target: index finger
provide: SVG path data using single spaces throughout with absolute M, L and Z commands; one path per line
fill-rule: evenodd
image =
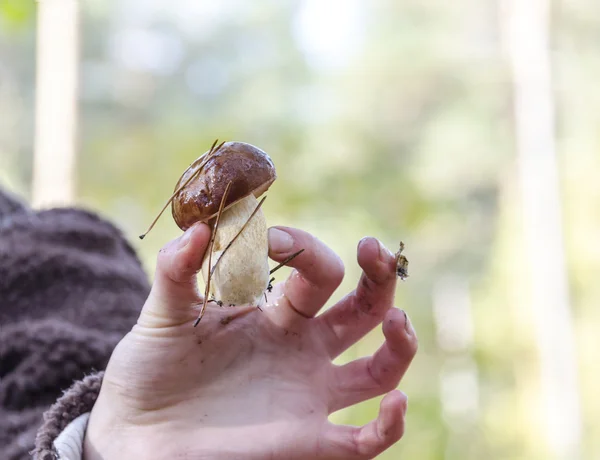
M 285 264 L 294 268 L 294 270 L 281 288 L 281 294 L 276 301 L 279 305 L 279 315 L 285 316 L 285 323 L 303 318 L 312 318 L 322 307 L 342 281 L 344 273 L 344 267 L 342 261 L 331 249 L 318 239 L 306 232 L 286 227 L 274 227 L 269 230 L 269 255 L 274 261 L 283 262 L 290 256 L 303 249 L 302 253 Z

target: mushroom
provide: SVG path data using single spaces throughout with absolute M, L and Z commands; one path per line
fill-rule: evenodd
M 273 162 L 265 152 L 250 144 L 239 142 L 226 142 L 202 155 L 186 170 L 176 185 L 172 203 L 172 215 L 177 225 L 184 231 L 199 221 L 208 223 L 212 228 L 211 244 L 205 256 L 202 267 L 202 276 L 213 297 L 227 306 L 249 304 L 259 306 L 269 284 L 268 241 L 266 220 L 257 200 L 277 178 Z

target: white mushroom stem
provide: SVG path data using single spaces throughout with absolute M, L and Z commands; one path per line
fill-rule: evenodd
M 222 213 L 214 241 L 213 250 L 211 259 L 212 267 L 218 264 L 211 278 L 210 292 L 217 301 L 221 301 L 225 305 L 260 305 L 269 281 L 268 248 L 268 238 L 266 220 L 261 209 L 257 211 L 231 246 L 223 253 L 225 249 L 246 223 L 258 205 L 258 201 L 254 196 L 250 195 L 229 208 Z M 208 251 L 203 261 L 202 272 L 205 283 L 208 279 Z

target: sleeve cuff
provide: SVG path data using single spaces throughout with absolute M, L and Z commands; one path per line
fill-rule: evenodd
M 33 460 L 80 460 L 82 455 L 82 447 L 89 416 L 98 396 L 104 373 L 100 372 L 88 376 L 77 382 L 59 398 L 56 402 L 44 415 L 44 422 L 36 435 L 35 448 L 32 452 Z
M 74 419 L 58 436 L 53 443 L 55 449 L 58 455 L 58 460 L 81 460 L 83 455 L 83 444 L 90 413 L 85 413 Z

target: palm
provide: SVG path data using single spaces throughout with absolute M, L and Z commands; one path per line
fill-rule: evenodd
M 106 399 L 113 399 L 112 406 L 124 406 L 139 426 L 157 425 L 165 436 L 177 442 L 155 446 L 153 450 L 171 456 L 194 451 L 192 458 L 200 458 L 208 452 L 208 458 L 372 458 L 359 452 L 355 429 L 331 425 L 326 418 L 334 411 L 392 389 L 397 383 L 414 354 L 414 346 L 390 354 L 387 342 L 375 357 L 336 367 L 331 360 L 382 320 L 389 308 L 390 286 L 372 299 L 362 290 L 367 286 L 365 279 L 357 290 L 321 316 L 313 319 L 299 299 L 290 311 L 281 304 L 293 305 L 291 299 L 306 293 L 294 278 L 303 277 L 300 259 L 298 270 L 287 282 L 276 286 L 262 310 L 250 307 L 220 307 L 210 304 L 200 324 L 193 328 L 198 309 L 181 309 L 167 317 L 146 306 L 138 323 L 117 347 L 107 370 L 102 390 Z M 320 298 L 329 296 L 339 281 L 325 276 L 325 288 L 310 283 L 317 310 Z M 388 312 L 390 323 L 388 336 L 398 329 L 398 323 L 404 322 L 396 309 Z M 360 300 L 380 304 L 374 312 L 359 313 L 354 310 Z M 347 326 L 352 317 L 363 323 Z M 399 343 L 407 338 L 395 337 Z
M 267 408 L 257 401 L 264 399 L 260 395 L 292 387 L 302 390 L 311 387 L 309 393 L 313 399 L 319 399 L 317 381 L 326 379 L 326 375 L 333 367 L 315 330 L 308 321 L 291 330 L 277 325 L 273 319 L 272 304 L 261 309 L 242 307 L 208 307 L 206 314 L 198 326 L 192 327 L 197 313 L 191 310 L 189 321 L 171 328 L 163 329 L 158 333 L 153 329 L 137 325 L 117 348 L 111 360 L 107 381 L 113 375 L 119 376 L 123 385 L 135 375 L 144 375 L 144 382 L 157 382 L 150 387 L 141 382 L 138 391 L 140 410 L 153 409 L 180 403 L 202 406 L 205 414 L 208 394 L 212 400 L 215 394 L 236 397 L 237 412 L 246 412 L 252 404 L 258 404 L 256 410 L 247 411 L 259 417 Z M 223 414 L 222 401 L 217 412 Z M 227 414 L 235 419 L 240 415 Z M 120 349 L 129 350 L 121 354 Z

